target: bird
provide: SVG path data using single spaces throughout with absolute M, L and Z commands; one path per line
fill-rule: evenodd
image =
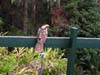
M 43 52 L 43 47 L 45 42 L 48 35 L 48 31 L 49 25 L 47 24 L 42 25 L 38 30 L 37 33 L 37 42 L 35 46 L 35 51 L 41 53 Z

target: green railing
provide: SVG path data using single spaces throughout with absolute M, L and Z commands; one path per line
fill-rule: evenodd
M 69 75 L 75 75 L 74 72 L 74 67 L 76 55 L 76 52 L 77 48 L 100 48 L 100 38 L 81 38 L 77 37 L 78 29 L 74 27 L 72 27 L 71 30 L 71 36 L 69 37 L 48 37 L 46 43 L 45 42 L 45 47 L 60 48 L 70 48 L 70 54 L 68 58 L 68 66 L 65 67 L 67 67 L 67 71 L 66 74 Z M 28 36 L 29 37 L 25 36 L 0 36 L 0 47 L 34 47 L 36 43 L 36 37 Z

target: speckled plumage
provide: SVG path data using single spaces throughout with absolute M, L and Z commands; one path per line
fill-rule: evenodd
M 48 30 L 49 24 L 48 26 L 47 24 L 42 26 L 38 29 L 37 36 L 37 42 L 35 47 L 35 51 L 41 53 L 39 52 L 43 52 L 43 46 L 45 42 L 48 35 Z

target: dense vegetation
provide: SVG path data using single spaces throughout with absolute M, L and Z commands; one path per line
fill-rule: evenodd
M 67 11 L 70 12 L 70 21 L 69 25 L 72 26 L 77 26 L 79 29 L 79 36 L 82 37 L 100 37 L 100 32 L 99 34 L 100 30 L 100 7 L 96 2 L 96 0 L 70 0 L 69 3 L 66 8 Z M 100 59 L 99 61 L 100 53 L 100 49 L 79 49 L 77 53 L 77 63 L 78 67 L 81 72 L 80 74 L 82 74 L 83 70 L 84 70 L 84 71 L 83 75 L 87 74 L 85 73 L 89 74 L 89 70 L 91 72 L 90 75 L 98 75 L 100 74 L 99 70 L 100 72 Z
M 42 65 L 43 75 L 65 75 L 66 73 L 66 68 L 67 64 L 66 66 L 67 59 L 65 58 L 62 59 L 62 56 L 65 54 L 60 51 L 59 50 L 59 49 L 52 50 L 51 48 L 48 48 L 48 51 L 45 51 L 44 59 L 43 57 L 41 60 L 41 57 L 39 53 L 34 52 L 33 48 L 15 48 L 12 53 L 9 53 L 7 49 L 8 48 L 3 48 L 5 47 L 1 48 L 0 49 L 0 75 L 4 75 L 8 73 L 8 75 L 26 75 L 24 74 L 29 75 L 38 75 L 39 71 L 40 73 L 41 67 L 41 61 L 44 63 Z
M 70 32 L 69 32 L 71 27 L 74 26 L 78 27 L 79 28 L 79 32 L 78 36 L 83 37 L 99 37 L 100 39 L 100 0 L 60 0 L 62 1 L 58 0 L 9 0 L 3 1 L 5 0 L 0 0 L 0 35 L 36 35 L 36 32 L 38 28 L 42 25 L 46 23 L 50 24 L 49 32 L 49 36 L 69 36 Z M 77 59 L 76 64 L 78 71 L 79 69 L 81 73 L 84 71 L 83 75 L 88 72 L 88 74 L 99 75 L 100 73 L 100 59 L 99 61 L 100 55 L 100 49 L 78 49 L 77 54 Z M 9 55 L 5 55 L 5 56 L 14 58 L 16 58 L 11 56 L 15 55 L 13 53 Z M 20 62 L 16 62 L 17 58 L 15 61 L 14 59 L 14 64 L 13 64 L 10 66 L 14 65 Z M 54 13 L 58 11 L 54 11 L 57 10 L 56 6 L 60 8 L 57 8 L 59 9 L 58 13 Z M 4 71 L 0 70 L 1 73 Z M 0 59 L 3 57 L 4 57 L 3 55 Z M 25 69 L 27 68 L 21 67 Z M 49 71 L 45 71 L 43 72 L 47 72 Z M 64 66 L 63 69 L 65 70 Z M 2 47 L 1 50 L 2 52 Z M 11 71 L 13 70 L 8 70 Z M 4 60 L 3 58 L 2 60 Z M 1 63 L 3 63 L 2 61 Z

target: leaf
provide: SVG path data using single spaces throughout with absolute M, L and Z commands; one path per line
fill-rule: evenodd
M 18 75 L 23 75 L 23 74 L 27 69 L 27 67 L 23 67 L 25 68 L 21 69 L 21 71 L 19 71 Z

